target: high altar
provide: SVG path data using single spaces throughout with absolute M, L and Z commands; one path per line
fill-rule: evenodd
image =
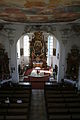
M 30 66 L 33 67 L 42 67 L 40 68 L 45 67 L 46 67 L 47 63 L 46 65 L 47 58 L 46 54 L 47 50 L 46 40 L 45 42 L 44 39 L 43 32 L 39 31 L 38 31 L 36 32 L 35 32 L 32 38 L 32 41 L 30 41 Z

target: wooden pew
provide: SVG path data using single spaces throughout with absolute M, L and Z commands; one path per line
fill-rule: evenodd
M 71 86 L 68 86 L 64 85 L 66 86 L 59 84 L 58 85 L 56 84 L 53 85 L 51 82 L 51 84 L 47 84 L 46 86 L 46 83 L 44 88 L 45 101 L 47 114 L 48 120 L 72 120 L 72 118 L 75 119 L 73 118 L 74 116 L 73 117 L 74 113 L 76 117 L 76 114 L 78 114 L 78 119 L 79 118 L 79 114 L 78 113 L 79 113 L 80 109 L 80 107 L 77 108 L 78 105 L 80 101 L 80 98 L 78 94 L 77 93 L 76 88 L 70 85 Z M 76 103 L 76 104 L 74 107 L 73 104 L 74 104 Z M 70 107 L 70 103 L 72 104 Z
M 4 87 L 0 88 L 0 116 L 2 120 L 15 120 L 13 119 L 18 120 L 28 120 L 29 118 L 30 103 L 31 101 L 31 84 L 27 84 L 19 83 L 21 84 L 6 87 L 6 88 Z

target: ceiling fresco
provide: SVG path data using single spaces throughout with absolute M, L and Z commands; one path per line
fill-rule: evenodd
M 0 20 L 16 22 L 30 23 L 43 22 L 64 22 L 73 21 L 79 19 L 80 19 L 80 0 L 12 0 L 14 1 L 10 0 L 0 0 Z

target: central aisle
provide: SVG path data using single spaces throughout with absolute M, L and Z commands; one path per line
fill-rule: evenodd
M 32 90 L 32 94 L 31 103 L 30 116 L 30 120 L 47 120 L 46 110 L 45 105 L 44 92 L 44 90 L 41 90 L 37 89 L 39 90 L 35 89 L 37 90 Z

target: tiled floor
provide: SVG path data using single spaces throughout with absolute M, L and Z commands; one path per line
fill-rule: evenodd
M 32 94 L 31 103 L 30 116 L 30 120 L 47 120 L 46 112 L 45 103 L 44 94 L 44 90 L 38 90 L 40 89 L 36 90 L 37 89 L 33 90 L 32 89 Z

